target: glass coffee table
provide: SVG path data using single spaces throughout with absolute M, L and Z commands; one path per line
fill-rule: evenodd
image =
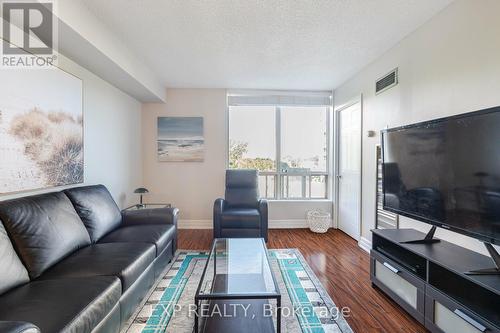
M 214 241 L 197 290 L 195 296 L 195 333 L 202 332 L 235 332 L 239 333 L 254 332 L 281 332 L 281 295 L 269 262 L 267 249 L 264 240 L 260 238 L 247 239 L 243 238 L 215 239 Z

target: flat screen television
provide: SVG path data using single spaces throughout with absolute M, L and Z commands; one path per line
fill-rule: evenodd
M 488 243 L 500 245 L 500 107 L 488 109 L 386 130 L 382 130 L 383 178 L 383 205 L 386 210 L 424 222 L 470 236 Z

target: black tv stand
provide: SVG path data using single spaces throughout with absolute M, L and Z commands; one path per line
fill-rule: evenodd
M 370 275 L 372 284 L 391 298 L 432 333 L 455 332 L 477 332 L 500 333 L 500 276 L 495 268 L 487 270 L 480 270 L 491 266 L 491 257 L 498 261 L 500 255 L 490 244 L 486 245 L 492 257 L 483 255 L 443 240 L 433 244 L 419 244 L 411 243 L 412 240 L 425 239 L 425 234 L 412 229 L 373 229 Z M 481 274 L 469 274 L 464 272 L 475 272 L 477 269 Z
M 431 244 L 438 243 L 441 241 L 438 239 L 434 238 L 434 235 L 437 229 L 436 226 L 432 226 L 432 227 L 430 230 L 423 239 L 400 242 L 403 244 Z
M 496 267 L 492 268 L 486 269 L 473 270 L 465 273 L 467 275 L 500 275 L 500 255 L 497 251 L 492 245 L 488 243 L 484 243 L 484 244 L 488 251 Z

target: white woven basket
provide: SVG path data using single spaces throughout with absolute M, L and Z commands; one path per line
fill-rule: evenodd
M 307 212 L 307 220 L 311 231 L 317 233 L 326 233 L 328 230 L 330 226 L 331 220 L 331 216 L 329 213 L 319 210 L 313 210 Z

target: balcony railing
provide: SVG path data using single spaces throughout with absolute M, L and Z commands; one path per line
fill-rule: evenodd
M 299 172 L 301 173 L 286 172 L 278 174 L 277 172 L 260 172 L 259 177 L 259 185 L 261 197 L 271 199 L 295 200 L 314 199 L 324 199 L 328 198 L 328 174 L 320 172 Z

